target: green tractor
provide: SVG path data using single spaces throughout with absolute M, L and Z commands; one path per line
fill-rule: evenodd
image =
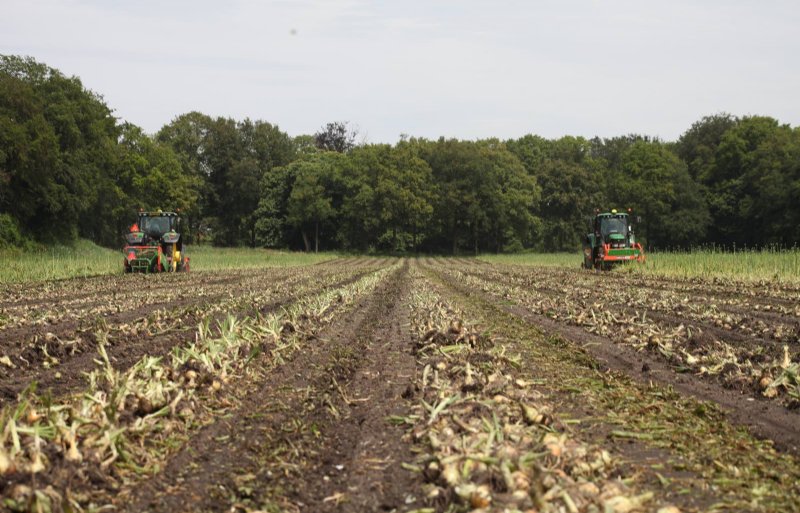
M 182 255 L 182 238 L 179 232 L 180 216 L 174 212 L 148 212 L 140 211 L 137 222 L 132 225 L 129 233 L 125 234 L 126 244 L 123 250 L 125 255 L 124 264 L 125 272 L 137 272 L 144 273 L 189 271 L 189 258 Z
M 645 254 L 641 244 L 635 241 L 633 226 L 634 219 L 629 208 L 627 212 L 619 212 L 614 208 L 610 212 L 604 213 L 597 211 L 591 219 L 592 233 L 588 233 L 584 241 L 583 253 L 584 257 L 583 266 L 588 269 L 609 270 L 616 264 L 633 261 L 644 262 Z

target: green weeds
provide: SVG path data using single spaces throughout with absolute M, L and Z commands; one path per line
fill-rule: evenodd
M 100 247 L 86 240 L 79 240 L 72 246 L 53 246 L 24 251 L 13 249 L 0 249 L 0 283 L 10 283 L 53 280 L 78 277 L 86 277 L 121 272 L 123 255 L 119 252 Z
M 648 252 L 645 264 L 628 264 L 616 268 L 611 272 L 619 272 L 650 276 L 659 276 L 688 279 L 695 278 L 721 278 L 734 279 L 749 282 L 777 282 L 793 284 L 800 284 L 800 247 L 777 249 L 770 248 L 762 250 L 749 249 L 726 251 L 717 248 L 701 249 L 690 251 L 660 251 Z M 582 253 L 524 253 L 503 255 L 484 255 L 479 259 L 492 263 L 555 267 L 578 268 L 582 263 Z
M 191 258 L 191 271 L 199 271 L 229 269 L 247 269 L 269 267 L 288 267 L 310 265 L 337 258 L 337 254 L 329 252 L 317 253 L 292 252 L 255 248 L 218 248 L 210 246 L 187 246 L 185 253 Z
M 100 247 L 87 240 L 80 240 L 70 246 L 52 246 L 26 250 L 8 249 L 0 249 L 0 284 L 44 281 L 71 278 L 83 278 L 101 275 L 123 274 L 123 255 L 121 251 Z M 269 267 L 286 267 L 310 265 L 337 258 L 336 253 L 306 253 L 247 248 L 219 248 L 208 246 L 187 246 L 184 253 L 191 259 L 190 265 L 193 272 L 229 269 L 251 269 Z

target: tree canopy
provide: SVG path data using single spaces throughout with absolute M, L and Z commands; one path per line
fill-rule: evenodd
M 596 209 L 629 208 L 642 219 L 637 235 L 650 247 L 688 247 L 700 244 L 765 246 L 775 244 L 791 247 L 800 241 L 800 130 L 765 116 L 737 117 L 723 112 L 700 118 L 674 143 L 633 133 L 608 139 L 565 136 L 554 140 L 531 134 L 509 140 L 424 139 L 404 136 L 395 144 L 356 144 L 356 133 L 347 122 L 331 121 L 315 134 L 290 137 L 276 125 L 262 120 L 238 120 L 195 112 L 179 115 L 153 135 L 115 117 L 101 96 L 85 88 L 78 77 L 70 77 L 30 58 L 0 55 L 0 246 L 20 246 L 29 242 L 66 242 L 82 236 L 114 248 L 139 208 L 180 210 L 188 221 L 187 240 L 228 246 L 243 245 L 297 249 L 403 253 L 408 252 L 470 253 L 524 250 L 571 251 L 578 248 L 588 229 L 587 217 Z

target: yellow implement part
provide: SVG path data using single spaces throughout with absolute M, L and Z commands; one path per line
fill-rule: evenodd
M 178 263 L 180 260 L 180 251 L 177 250 L 177 244 L 173 244 L 172 253 L 172 261 L 171 259 L 172 266 L 172 270 L 174 273 L 177 269 Z

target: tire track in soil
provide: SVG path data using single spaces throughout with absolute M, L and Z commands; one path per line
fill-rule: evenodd
M 168 463 L 161 473 L 138 486 L 117 503 L 121 510 L 131 512 L 170 512 L 185 509 L 187 504 L 197 511 L 244 511 L 244 507 L 286 511 L 389 511 L 404 504 L 407 494 L 416 488 L 415 477 L 399 465 L 411 458 L 410 447 L 401 440 L 405 430 L 386 422 L 387 415 L 404 413 L 408 407 L 400 397 L 413 380 L 416 363 L 411 348 L 408 314 L 401 299 L 408 286 L 407 263 L 395 274 L 387 278 L 371 295 L 363 298 L 314 339 L 306 341 L 290 359 L 249 391 L 247 401 L 237 410 L 199 431 Z M 342 490 L 346 491 L 346 501 L 329 499 Z
M 37 390 L 42 391 L 53 388 L 54 396 L 63 395 L 84 386 L 86 382 L 83 373 L 93 370 L 96 366 L 97 353 L 92 350 L 83 350 L 54 367 L 46 368 L 39 366 L 15 369 L 15 373 L 4 375 L 0 385 L 0 408 L 17 400 L 17 395 L 34 381 L 37 381 Z M 202 314 L 190 313 L 183 318 L 181 328 L 156 336 L 141 335 L 129 338 L 123 343 L 111 343 L 106 346 L 106 351 L 115 369 L 122 371 L 127 370 L 144 356 L 162 356 L 168 353 L 173 347 L 194 337 L 196 325 L 206 317 Z M 358 280 L 371 271 L 364 271 L 304 294 L 287 295 L 270 302 L 251 312 L 244 311 L 244 314 L 255 313 L 266 314 L 298 299 L 327 289 L 345 286 Z M 230 314 L 230 309 L 211 316 L 210 321 L 211 327 Z M 310 276 L 301 283 L 310 282 L 314 277 Z M 95 344 L 96 340 L 92 337 L 91 343 Z
M 612 370 L 621 372 L 642 384 L 654 382 L 664 386 L 670 386 L 682 394 L 713 402 L 720 405 L 731 423 L 747 427 L 752 434 L 758 438 L 772 440 L 777 449 L 792 454 L 800 455 L 800 412 L 787 409 L 783 406 L 767 399 L 754 399 L 737 391 L 725 388 L 715 382 L 676 372 L 661 356 L 617 344 L 607 338 L 587 332 L 582 327 L 567 325 L 531 311 L 523 306 L 503 304 L 501 300 L 488 293 L 465 287 L 457 283 L 449 276 L 434 271 L 440 279 L 463 294 L 474 296 L 496 308 L 535 326 L 547 335 L 556 335 L 579 346 L 601 364 L 601 370 Z
M 290 499 L 302 510 L 325 511 L 397 511 L 419 499 L 418 491 L 420 484 L 411 473 L 401 467 L 401 463 L 413 459 L 409 444 L 403 440 L 405 430 L 387 423 L 388 416 L 406 414 L 409 406 L 404 400 L 415 380 L 416 360 L 412 353 L 413 344 L 407 300 L 410 292 L 407 260 L 400 274 L 382 294 L 376 305 L 353 336 L 359 353 L 357 367 L 338 376 L 339 386 L 334 406 L 339 414 L 339 420 L 331 422 L 329 415 L 320 416 L 318 421 L 322 427 L 323 441 L 317 452 L 302 470 L 304 487 L 287 487 Z

